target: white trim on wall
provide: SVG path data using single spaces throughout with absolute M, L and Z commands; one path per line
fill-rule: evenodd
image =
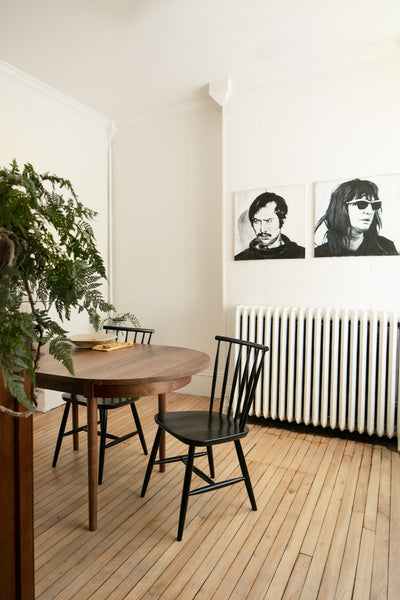
M 379 43 L 371 44 L 345 51 L 307 59 L 286 64 L 276 65 L 262 71 L 256 73 L 237 76 L 231 80 L 232 91 L 237 92 L 254 88 L 274 82 L 295 78 L 302 77 L 320 72 L 335 70 L 373 61 L 395 57 L 399 54 L 400 48 L 400 41 L 397 39 L 392 39 Z
M 35 78 L 2 60 L 0 63 L 0 74 L 7 76 L 14 80 L 19 82 L 50 98 L 52 98 L 56 101 L 83 114 L 93 120 L 97 121 L 102 124 L 107 128 L 110 127 L 111 120 L 105 116 L 84 105 L 70 97 Z
M 113 280 L 112 276 L 113 254 L 112 247 L 113 249 L 113 237 L 112 233 L 113 229 L 113 199 L 112 195 L 113 183 L 113 167 L 112 144 L 112 140 L 116 130 L 114 122 L 110 120 L 108 127 L 108 195 L 108 232 L 107 253 L 108 275 L 108 301 L 113 304 Z

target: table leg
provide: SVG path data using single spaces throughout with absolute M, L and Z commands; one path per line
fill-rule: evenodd
M 94 397 L 87 397 L 87 433 L 88 455 L 88 479 L 89 513 L 89 530 L 94 532 L 97 528 L 97 465 L 98 461 L 97 440 L 97 399 Z
M 163 431 L 162 433 L 159 450 L 159 459 L 164 459 L 166 456 L 166 451 L 165 432 Z M 166 411 L 166 394 L 158 394 L 158 412 L 161 413 Z M 159 472 L 165 472 L 165 464 L 159 464 Z

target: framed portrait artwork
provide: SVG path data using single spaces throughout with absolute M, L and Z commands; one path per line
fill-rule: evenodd
M 305 186 L 299 185 L 276 187 L 234 192 L 235 211 L 235 230 L 234 261 L 273 259 L 296 259 L 305 257 Z
M 349 179 L 314 183 L 315 218 L 314 233 L 314 257 L 340 256 L 344 257 L 353 256 L 364 256 L 397 255 L 400 251 L 400 174 Z

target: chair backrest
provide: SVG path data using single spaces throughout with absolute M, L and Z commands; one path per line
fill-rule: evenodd
M 133 343 L 144 344 L 150 344 L 151 338 L 155 330 L 153 329 L 132 327 L 128 327 L 112 325 L 104 325 L 103 328 L 107 331 L 115 332 L 117 341 L 120 339 L 125 342 L 129 341 L 133 341 Z
M 240 427 L 244 427 L 252 403 L 254 399 L 255 391 L 263 367 L 264 355 L 269 350 L 267 346 L 243 340 L 221 336 L 215 336 L 218 343 L 215 359 L 210 401 L 210 413 L 214 409 L 214 399 L 219 398 L 219 414 L 224 413 L 235 419 L 239 419 Z M 223 368 L 223 375 L 221 393 L 217 395 L 217 380 L 219 379 L 220 363 Z M 224 347 L 226 354 L 222 352 Z M 220 355 L 225 354 L 225 358 Z M 222 364 L 225 359 L 225 365 Z

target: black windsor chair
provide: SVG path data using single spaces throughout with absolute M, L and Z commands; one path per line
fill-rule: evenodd
M 217 346 L 212 383 L 209 411 L 160 412 L 154 416 L 158 427 L 142 486 L 141 497 L 145 495 L 154 464 L 182 461 L 186 466 L 181 501 L 177 540 L 182 540 L 189 496 L 206 492 L 244 481 L 246 486 L 252 509 L 257 510 L 256 503 L 240 439 L 246 436 L 249 430 L 245 423 L 254 397 L 255 389 L 261 373 L 265 354 L 268 349 L 266 346 L 246 341 L 216 335 Z M 234 442 L 242 476 L 219 482 L 213 481 L 215 475 L 212 445 Z M 161 437 L 163 430 L 188 446 L 188 454 L 156 460 Z M 223 349 L 227 350 L 218 412 L 213 411 L 214 398 L 216 398 L 216 384 L 219 372 L 219 360 Z M 194 465 L 194 457 L 207 455 L 210 473 L 210 477 Z M 193 472 L 205 481 L 207 485 L 194 489 L 190 489 Z M 196 452 L 196 447 L 205 447 L 205 451 Z M 227 393 L 231 377 L 231 391 Z
M 148 454 L 147 448 L 141 424 L 135 403 L 140 398 L 134 397 L 128 398 L 98 398 L 99 419 L 100 429 L 97 433 L 100 437 L 99 463 L 98 470 L 98 483 L 101 485 L 103 478 L 105 450 L 126 440 L 138 434 L 145 455 Z M 81 431 L 87 431 L 87 425 L 77 426 L 73 414 L 73 427 L 70 431 L 65 431 L 71 405 L 76 405 L 87 406 L 87 401 L 84 396 L 65 393 L 61 396 L 66 403 L 60 426 L 53 459 L 52 467 L 56 466 L 63 438 Z M 130 404 L 131 411 L 135 422 L 136 430 L 121 436 L 117 436 L 107 432 L 108 411 Z M 140 344 L 149 344 L 152 336 L 155 331 L 154 329 L 139 328 L 105 325 L 104 328 L 107 332 L 115 332 L 116 339 L 126 342 L 129 341 Z

